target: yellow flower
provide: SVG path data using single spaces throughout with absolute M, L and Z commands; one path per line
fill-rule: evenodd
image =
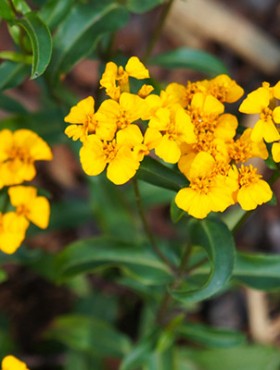
M 149 155 L 151 150 L 155 148 L 158 145 L 162 138 L 162 136 L 158 130 L 151 128 L 148 127 L 145 132 L 144 136 L 143 143 L 139 144 L 134 147 L 134 151 L 137 155 L 139 161 L 143 161 L 144 156 Z
M 5 357 L 2 361 L 2 369 L 0 370 L 30 370 L 26 367 L 28 366 L 22 361 L 12 355 L 7 355 L 9 356 L 5 356 Z
M 201 219 L 207 216 L 212 211 L 218 212 L 219 211 L 224 211 L 226 208 L 234 203 L 232 196 L 233 186 L 228 186 L 227 177 L 218 173 L 217 174 L 216 163 L 213 157 L 208 153 L 200 152 L 192 161 L 188 174 L 188 178 L 190 182 L 190 186 L 179 190 L 175 198 L 175 202 L 179 208 L 187 212 L 192 216 Z
M 11 203 L 16 209 L 16 212 L 19 217 L 23 217 L 37 226 L 43 229 L 47 228 L 49 223 L 50 211 L 50 206 L 49 202 L 46 197 L 41 196 L 37 196 L 37 190 L 35 187 L 27 186 L 16 186 L 8 188 L 8 192 Z
M 207 82 L 207 93 L 212 95 L 216 98 L 223 103 L 228 102 L 226 103 L 231 103 L 235 102 L 239 99 L 240 99 L 244 92 L 243 88 L 237 84 L 234 80 L 231 79 L 228 75 L 222 74 L 223 75 L 219 75 L 211 80 Z
M 21 129 L 14 132 L 7 129 L 5 129 L 0 132 L 0 177 L 1 181 L 0 186 L 5 186 L 18 184 L 24 181 L 30 181 L 35 177 L 36 171 L 34 163 L 38 160 L 52 160 L 52 153 L 50 148 L 46 142 L 35 133 L 26 129 Z
M 100 81 L 101 87 L 105 88 L 106 94 L 115 100 L 118 100 L 122 92 L 130 92 L 129 81 L 129 76 L 138 79 L 142 79 L 149 78 L 149 72 L 146 68 L 140 61 L 137 57 L 134 56 L 129 59 L 125 67 L 119 66 L 112 62 L 107 63 L 104 72 Z
M 101 105 L 96 115 L 101 127 L 103 126 L 111 127 L 111 132 L 116 132 L 116 130 L 124 129 L 128 126 L 133 122 L 137 121 L 145 113 L 145 109 L 146 105 L 143 99 L 136 95 L 128 93 L 122 93 L 118 102 L 112 99 L 105 100 Z M 113 139 L 113 136 L 109 139 L 97 135 L 101 139 L 109 141 Z
M 149 125 L 150 128 L 158 130 L 161 134 L 162 138 L 156 146 L 155 151 L 156 155 L 163 159 L 165 161 L 169 163 L 177 163 L 181 155 L 180 147 L 182 143 L 193 143 L 196 141 L 196 137 L 194 133 L 194 126 L 191 121 L 190 117 L 181 106 L 174 106 L 172 110 L 165 108 L 159 108 L 155 116 L 150 120 Z
M 259 119 L 256 123 L 253 129 L 251 137 L 253 141 L 260 141 L 263 139 L 268 143 L 279 140 L 280 136 L 277 128 L 275 125 L 276 123 L 280 123 L 280 107 L 273 108 L 271 105 L 271 101 L 273 100 L 273 93 L 278 91 L 278 89 L 273 90 L 268 84 L 263 84 L 263 86 L 252 92 L 248 94 L 247 98 L 243 101 L 239 108 L 239 112 L 250 114 L 259 114 Z
M 236 163 L 243 163 L 250 159 L 250 158 L 257 157 L 264 159 L 268 159 L 268 152 L 265 144 L 262 140 L 258 142 L 255 142 L 251 140 L 252 129 L 248 127 L 238 139 L 234 140 L 228 144 L 228 150 L 230 158 Z
M 9 212 L 4 214 L 0 213 L 0 250 L 7 254 L 11 254 L 15 252 L 21 244 L 25 237 L 26 231 L 30 223 L 24 218 L 20 217 L 14 212 Z
M 117 132 L 116 139 L 109 141 L 103 141 L 98 138 L 97 135 L 89 135 L 87 140 L 83 145 L 80 151 L 80 158 L 82 167 L 86 174 L 92 176 L 100 174 L 107 166 L 107 176 L 109 180 L 118 185 L 124 184 L 134 176 L 140 164 L 139 157 L 132 149 L 143 142 L 143 136 L 138 126 L 134 125 L 130 125 L 124 129 Z
M 240 205 L 242 209 L 247 211 L 255 209 L 257 206 L 267 202 L 272 198 L 273 194 L 271 189 L 268 183 L 262 179 L 261 175 L 257 173 L 257 169 L 251 165 L 247 166 L 241 165 L 241 168 L 239 170 L 235 169 L 237 178 L 238 176 L 239 189 L 236 194 L 236 199 Z
M 68 137 L 73 139 L 74 141 L 78 140 L 84 141 L 89 134 L 97 134 L 101 138 L 105 140 L 111 140 L 114 136 L 115 128 L 106 122 L 102 122 L 102 126 L 98 121 L 94 110 L 95 100 L 90 96 L 80 101 L 76 106 L 71 108 L 70 112 L 64 119 L 65 123 L 66 122 L 71 124 L 65 129 L 65 133 Z
M 271 149 L 273 160 L 277 163 L 279 163 L 280 161 L 280 143 L 278 142 L 276 142 L 272 144 L 272 149 Z

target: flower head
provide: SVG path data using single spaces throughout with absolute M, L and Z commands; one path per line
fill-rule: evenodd
M 134 56 L 129 59 L 125 67 L 119 66 L 112 62 L 107 63 L 105 70 L 100 81 L 101 87 L 105 88 L 107 94 L 111 99 L 118 100 L 122 92 L 130 92 L 129 81 L 129 76 L 138 79 L 142 79 L 149 78 L 149 72 L 143 64 L 138 58 Z
M 263 86 L 252 92 L 248 94 L 247 98 L 243 101 L 239 108 L 240 112 L 248 114 L 259 114 L 259 118 L 254 127 L 252 133 L 251 137 L 253 141 L 260 141 L 263 139 L 268 143 L 276 141 L 280 139 L 280 135 L 277 128 L 275 124 L 280 123 L 280 107 L 273 107 L 273 100 L 278 93 L 278 89 L 269 88 L 269 84 L 265 83 L 264 82 Z
M 235 195 L 237 201 L 243 209 L 247 211 L 255 209 L 257 206 L 267 202 L 271 199 L 273 194 L 271 189 L 268 183 L 262 179 L 261 175 L 257 173 L 257 169 L 251 165 L 247 166 L 241 165 L 240 169 L 235 169 L 238 180 L 239 188 Z
M 14 132 L 4 128 L 0 133 L 0 187 L 18 184 L 24 181 L 29 181 L 33 179 L 36 174 L 35 161 L 42 160 L 52 160 L 52 153 L 50 148 L 47 143 L 34 132 L 26 129 L 21 129 Z
M 186 211 L 192 216 L 200 219 L 205 217 L 212 211 L 218 212 L 219 211 L 224 211 L 226 208 L 234 203 L 232 196 L 234 186 L 228 186 L 228 178 L 217 171 L 216 163 L 213 157 L 208 153 L 204 152 L 200 152 L 192 161 L 187 177 L 190 182 L 189 186 L 179 190 L 175 198 L 175 201 L 178 207 Z
M 26 231 L 30 223 L 24 218 L 19 217 L 16 212 L 9 212 L 4 214 L 0 213 L 0 250 L 7 254 L 11 254 L 15 252 L 19 247 L 24 240 Z
M 2 361 L 2 369 L 0 370 L 28 370 L 27 365 L 22 361 L 12 355 L 7 355 Z
M 80 160 L 85 173 L 91 176 L 100 174 L 107 167 L 107 176 L 109 180 L 118 185 L 123 184 L 130 180 L 135 174 L 140 164 L 140 159 L 133 149 L 143 142 L 143 136 L 138 126 L 134 125 L 130 125 L 124 129 L 117 132 L 116 138 L 111 141 L 103 141 L 96 135 L 90 135 L 80 150 Z
M 16 212 L 18 216 L 27 220 L 33 223 L 40 228 L 44 229 L 48 226 L 50 214 L 50 206 L 49 202 L 46 197 L 41 196 L 37 196 L 37 188 L 30 186 L 16 186 L 8 188 L 8 193 L 10 197 L 11 204 L 16 208 Z

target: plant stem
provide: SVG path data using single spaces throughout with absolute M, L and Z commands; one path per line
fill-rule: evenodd
M 177 271 L 176 278 L 170 288 L 170 290 L 172 290 L 177 289 L 180 284 L 184 275 L 185 270 L 191 253 L 192 247 L 190 244 L 187 244 L 185 248 L 184 254 L 183 254 L 180 265 Z M 171 302 L 172 302 L 172 296 L 169 291 L 167 291 L 164 296 L 161 303 L 158 313 L 158 322 L 161 324 L 165 324 L 165 318 L 166 314 Z
M 174 0 L 168 0 L 168 1 L 165 6 L 163 6 L 162 12 L 161 12 L 159 21 L 150 39 L 145 53 L 143 59 L 144 63 L 148 61 L 147 60 L 150 56 L 160 36 L 166 20 Z
M 175 267 L 163 253 L 158 246 L 154 236 L 147 221 L 143 206 L 141 197 L 138 184 L 138 181 L 134 178 L 132 182 L 133 182 L 135 197 L 138 210 L 142 223 L 143 227 L 148 239 L 150 242 L 151 246 L 158 257 L 169 267 L 172 272 L 176 271 Z

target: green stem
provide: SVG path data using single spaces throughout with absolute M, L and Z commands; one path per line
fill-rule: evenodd
M 191 244 L 187 244 L 185 248 L 184 254 L 183 254 L 180 265 L 177 271 L 176 278 L 170 288 L 170 290 L 174 290 L 178 288 L 182 281 L 191 252 L 192 248 Z M 167 291 L 164 296 L 161 303 L 158 313 L 158 322 L 161 324 L 166 324 L 166 314 L 168 310 L 173 298 L 169 291 Z
M 172 272 L 176 271 L 175 267 L 173 265 L 169 260 L 163 253 L 158 246 L 154 236 L 147 221 L 143 206 L 141 197 L 138 184 L 138 181 L 134 178 L 132 182 L 133 182 L 135 197 L 138 210 L 142 223 L 143 227 L 148 239 L 150 242 L 151 246 L 158 257 L 169 267 Z
M 160 18 L 156 28 L 155 29 L 150 39 L 145 53 L 143 59 L 144 63 L 146 63 L 148 58 L 149 58 L 157 42 L 160 37 L 166 20 L 174 0 L 168 0 L 168 1 L 165 6 L 164 6 L 160 15 Z

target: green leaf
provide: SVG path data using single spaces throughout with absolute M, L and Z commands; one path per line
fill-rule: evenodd
M 181 220 L 184 215 L 186 215 L 186 212 L 181 209 L 178 208 L 175 202 L 174 197 L 173 198 L 170 205 L 170 216 L 173 223 L 176 223 Z
M 84 201 L 83 199 L 69 199 L 66 201 L 58 202 L 52 204 L 51 208 L 51 212 L 50 223 L 48 230 L 63 230 L 76 227 L 92 220 L 92 211 L 89 203 Z
M 61 75 L 69 71 L 78 61 L 87 56 L 94 50 L 101 36 L 106 33 L 115 31 L 124 25 L 128 20 L 128 13 L 125 8 L 112 1 L 107 0 L 105 1 L 96 1 L 86 4 L 78 4 L 72 8 L 70 12 L 63 22 L 59 26 L 54 39 L 54 52 L 50 69 L 50 75 L 54 83 Z
M 151 157 L 147 156 L 141 163 L 140 167 L 137 172 L 137 178 L 141 180 L 145 181 L 149 183 L 170 190 L 177 191 L 183 186 L 188 186 L 188 181 L 178 170 L 174 170 L 171 168 L 166 166 L 157 160 Z
M 172 276 L 167 266 L 162 262 L 158 258 L 147 245 L 141 245 L 130 242 L 126 242 L 103 236 L 75 242 L 67 247 L 56 256 L 56 270 L 58 275 L 58 279 L 62 279 L 106 267 L 118 267 L 140 281 L 145 284 L 158 285 L 170 282 Z
M 178 353 L 178 359 L 179 363 L 191 360 L 196 364 L 198 369 L 209 370 L 279 370 L 280 364 L 280 353 L 278 348 L 258 345 L 245 345 L 245 346 L 222 349 L 196 350 L 198 349 L 182 350 Z
M 11 0 L 11 3 L 12 1 L 14 7 L 18 13 L 24 14 L 24 15 L 31 11 L 31 9 L 27 3 L 23 0 Z
M 0 109 L 1 109 L 8 112 L 21 114 L 23 113 L 27 113 L 27 112 L 24 106 L 22 105 L 16 100 L 11 97 L 8 96 L 0 93 Z
M 28 68 L 26 65 L 7 61 L 0 63 L 0 90 L 3 90 L 15 87 L 21 84 L 26 77 L 28 73 Z
M 39 18 L 35 12 L 29 12 L 24 15 L 24 17 L 15 21 L 15 24 L 21 26 L 27 33 L 29 37 L 31 43 L 33 55 L 32 66 L 31 79 L 35 79 L 44 73 L 50 61 L 52 50 L 52 41 L 49 29 L 43 21 Z
M 195 302 L 203 300 L 216 294 L 223 289 L 231 277 L 234 265 L 235 251 L 234 241 L 232 235 L 224 223 L 223 223 L 217 219 L 206 218 L 208 219 L 200 220 L 193 219 L 189 221 L 188 226 L 190 241 L 192 245 L 201 246 L 207 252 L 211 268 L 211 271 L 206 282 L 200 287 L 196 289 L 183 289 L 172 292 L 173 297 L 178 300 L 186 303 L 189 302 Z
M 24 127 L 34 131 L 43 138 L 50 144 L 61 143 L 65 137 L 63 132 L 65 127 L 63 120 L 63 113 L 57 108 L 51 108 L 47 109 L 44 109 L 38 112 L 32 113 L 22 114 L 6 118 L 0 121 L 3 128 L 16 129 Z M 1 66 L 0 68 L 0 76 L 1 74 Z
M 0 51 L 0 59 L 9 60 L 13 62 L 29 64 L 32 64 L 32 57 L 28 55 L 20 53 L 9 51 Z
M 0 18 L 1 18 L 7 21 L 10 21 L 15 19 L 15 17 L 14 13 L 11 8 L 10 4 L 8 0 L 1 0 L 0 3 Z
M 118 356 L 120 357 L 128 353 L 130 349 L 130 342 L 126 336 L 115 329 L 109 323 L 91 316 L 90 317 L 81 315 L 65 315 L 59 317 L 55 320 L 50 328 L 46 333 L 46 338 L 56 340 L 73 350 L 87 353 L 93 356 L 103 357 L 108 356 Z
M 120 367 L 120 370 L 131 370 L 138 369 L 139 366 L 143 364 L 148 360 L 148 356 L 152 353 L 156 346 L 158 339 L 159 334 L 159 330 L 155 329 L 152 333 L 146 336 L 139 341 L 134 347 L 126 356 L 123 360 Z
M 169 349 L 163 352 L 157 352 L 159 351 L 154 352 L 148 357 L 146 362 L 145 365 L 145 370 L 171 370 L 175 369 L 173 352 L 172 348 L 169 348 Z M 180 370 L 182 370 L 181 367 Z
M 217 328 L 213 328 L 205 325 L 189 323 L 177 327 L 177 334 L 183 338 L 185 338 L 194 343 L 202 345 L 209 347 L 230 347 L 240 345 L 246 342 L 245 336 L 241 333 L 236 331 Z
M 134 13 L 143 13 L 147 12 L 151 10 L 157 6 L 163 4 L 165 0 L 126 0 L 125 3 L 126 6 L 128 10 Z
M 91 197 L 90 202 L 94 217 L 100 230 L 105 234 L 120 238 L 122 240 L 130 241 L 132 240 L 136 241 L 140 239 L 142 240 L 142 233 L 139 232 L 139 226 L 136 221 L 135 215 L 131 206 L 132 203 L 128 201 L 127 195 L 126 193 L 127 187 L 118 187 L 111 183 L 104 175 L 96 177 L 90 177 L 90 183 Z
M 0 269 L 0 283 L 1 283 L 5 282 L 8 278 L 8 276 L 5 270 L 4 269 Z
M 74 0 L 66 0 L 62 1 L 52 0 L 48 0 L 41 8 L 38 13 L 38 14 L 43 21 L 47 24 L 50 29 L 54 29 L 65 17 L 70 11 L 73 4 L 74 4 Z
M 237 253 L 235 265 L 233 273 L 233 280 L 244 284 L 256 289 L 265 290 L 271 290 L 280 289 L 280 255 L 273 255 L 242 253 Z
M 167 52 L 151 57 L 148 61 L 148 65 L 157 65 L 161 67 L 174 69 L 181 68 L 186 68 L 196 70 L 202 72 L 211 77 L 224 73 L 228 73 L 227 69 L 223 63 L 217 58 L 208 53 L 201 50 L 188 48 L 180 48 L 175 50 Z

